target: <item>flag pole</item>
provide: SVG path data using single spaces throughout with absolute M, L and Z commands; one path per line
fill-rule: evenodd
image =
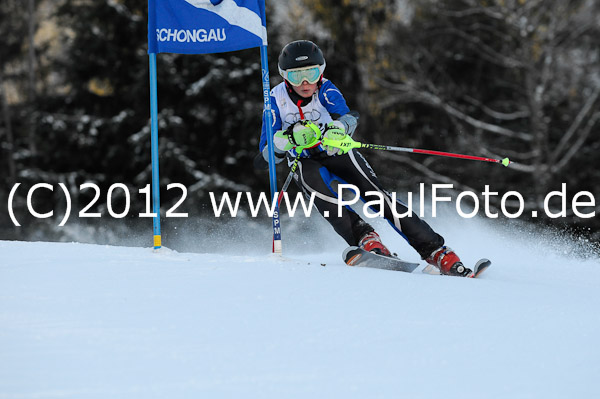
M 156 53 L 149 53 L 150 94 L 151 131 L 151 149 L 152 171 L 152 188 L 153 210 L 153 237 L 154 251 L 161 248 L 160 206 L 159 168 L 158 141 L 157 90 L 156 55 Z
M 267 142 L 269 170 L 270 186 L 271 198 L 275 198 L 277 191 L 277 186 L 273 138 L 273 119 L 270 94 L 270 83 L 267 50 L 267 45 L 260 46 L 262 78 L 264 105 L 264 120 L 267 130 Z M 281 226 L 279 215 L 279 204 L 275 202 L 275 209 L 272 220 L 273 232 L 273 242 L 272 253 L 282 254 Z
M 148 49 L 150 68 L 151 132 L 152 172 L 152 192 L 154 217 L 154 249 L 161 248 L 159 185 L 158 163 L 159 159 L 158 149 L 157 90 L 156 54 L 162 52 L 186 54 L 207 54 L 239 50 L 256 47 L 260 47 L 263 85 L 265 120 L 269 134 L 267 135 L 270 167 L 270 180 L 272 196 L 276 195 L 276 180 L 272 131 L 273 122 L 270 97 L 270 88 L 267 53 L 267 42 L 265 0 L 251 0 L 235 1 L 212 0 L 208 1 L 148 0 Z M 277 207 L 273 217 L 273 252 L 281 252 L 281 241 L 279 211 Z M 203 38 L 208 32 L 208 41 Z M 193 35 L 194 40 L 186 40 Z M 199 30 L 191 27 L 204 27 Z

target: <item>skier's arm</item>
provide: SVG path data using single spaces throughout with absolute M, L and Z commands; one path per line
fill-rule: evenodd
M 334 120 L 340 121 L 343 125 L 347 134 L 351 136 L 353 135 L 358 124 L 359 115 L 357 111 L 350 111 L 350 110 L 340 90 L 330 81 L 326 80 L 321 87 L 319 95 L 321 103 L 324 105 Z
M 344 125 L 345 131 L 349 136 L 353 135 L 357 127 L 359 118 L 359 113 L 353 110 L 348 112 L 348 113 L 340 116 L 336 118 L 336 117 L 332 115 L 334 120 L 340 121 Z

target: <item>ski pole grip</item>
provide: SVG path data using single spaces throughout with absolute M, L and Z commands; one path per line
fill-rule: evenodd
M 353 140 L 348 134 L 341 140 L 332 139 L 325 137 L 321 141 L 323 145 L 342 149 L 346 152 L 351 149 L 363 147 L 361 143 Z

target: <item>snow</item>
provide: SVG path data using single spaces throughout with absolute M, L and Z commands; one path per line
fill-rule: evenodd
M 591 245 L 558 232 L 543 234 L 534 229 L 512 226 L 496 221 L 474 219 L 460 223 L 434 222 L 466 262 L 472 264 L 481 256 L 489 257 L 494 263 L 479 280 L 399 272 L 345 266 L 341 260 L 342 245 L 328 245 L 325 252 L 309 252 L 298 242 L 281 258 L 268 253 L 269 242 L 256 245 L 254 252 L 246 249 L 254 241 L 231 245 L 228 253 L 178 252 L 165 248 L 156 253 L 149 248 L 67 243 L 0 241 L 0 398 L 501 398 L 600 398 L 600 319 L 598 315 L 600 262 Z M 380 230 L 385 241 L 409 260 L 418 260 L 393 232 Z M 244 254 L 231 255 L 240 247 Z

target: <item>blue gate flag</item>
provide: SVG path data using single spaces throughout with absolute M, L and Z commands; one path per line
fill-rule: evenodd
M 149 0 L 148 7 L 148 53 L 162 53 L 201 54 L 226 52 L 267 45 L 267 39 L 265 9 L 265 0 Z

